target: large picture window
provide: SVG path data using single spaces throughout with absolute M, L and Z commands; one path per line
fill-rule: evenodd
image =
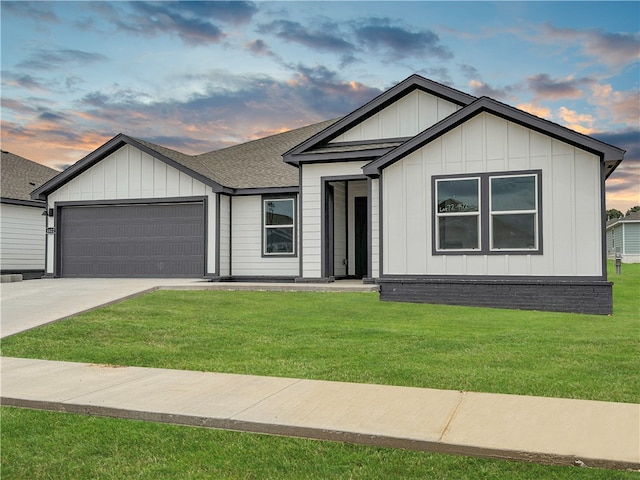
M 295 255 L 295 202 L 293 198 L 263 198 L 263 255 Z
M 434 254 L 480 254 L 525 252 L 530 253 L 541 253 L 540 228 L 540 171 L 530 172 L 484 174 L 460 177 L 442 177 L 434 179 Z

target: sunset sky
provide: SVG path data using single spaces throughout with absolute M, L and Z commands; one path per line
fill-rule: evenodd
M 488 96 L 627 150 L 624 162 L 607 182 L 607 207 L 624 211 L 640 202 L 640 2 L 340 2 L 21 2 L 1 1 L 2 149 L 58 169 L 72 164 L 120 132 L 188 153 L 200 153 L 347 114 L 414 72 L 476 96 Z

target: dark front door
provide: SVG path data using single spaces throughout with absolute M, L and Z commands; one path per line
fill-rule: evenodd
M 355 202 L 355 275 L 359 277 L 367 277 L 368 273 L 368 241 L 367 222 L 368 214 L 367 197 L 355 197 Z

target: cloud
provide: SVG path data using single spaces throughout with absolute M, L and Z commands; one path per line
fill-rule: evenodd
M 595 120 L 591 114 L 580 114 L 563 106 L 558 109 L 558 116 L 562 121 L 566 127 L 586 135 L 591 135 L 594 131 L 593 127 Z
M 275 53 L 274 53 L 264 41 L 260 39 L 256 39 L 246 44 L 246 48 L 255 55 L 261 56 L 276 57 Z
M 357 40 L 371 51 L 382 50 L 393 57 L 404 58 L 411 56 L 416 57 L 435 57 L 442 60 L 450 59 L 454 56 L 449 49 L 441 44 L 439 36 L 429 29 L 414 31 L 395 25 L 388 18 L 371 18 L 354 24 L 354 29 Z
M 570 77 L 565 79 L 553 79 L 547 74 L 537 74 L 526 79 L 526 83 L 528 88 L 533 91 L 538 99 L 545 99 L 556 100 L 564 98 L 581 98 L 582 92 L 580 85 L 594 82 L 590 79 L 575 79 Z
M 539 117 L 548 119 L 552 117 L 551 111 L 549 108 L 539 105 L 535 103 L 524 103 L 522 104 L 518 104 L 517 107 L 519 109 Z
M 28 74 L 19 74 L 8 71 L 1 71 L 2 85 L 23 88 L 30 91 L 48 92 L 50 89 L 46 86 L 43 79 L 34 77 Z
M 237 25 L 249 22 L 258 9 L 253 2 L 236 1 L 220 2 L 201 2 L 197 1 L 177 2 L 143 2 L 137 1 L 127 3 L 121 11 L 118 7 L 106 8 L 100 7 L 102 14 L 112 22 L 120 30 L 148 37 L 153 37 L 168 34 L 175 34 L 185 43 L 189 45 L 204 45 L 221 42 L 226 36 L 219 23 Z
M 637 125 L 640 118 L 640 93 L 638 90 L 618 91 L 613 90 L 612 86 L 607 84 L 603 85 L 598 84 L 594 84 L 591 88 L 593 95 L 589 98 L 589 102 L 599 107 L 603 117 L 611 118 L 613 122 L 618 124 Z
M 640 57 L 640 36 L 637 32 L 631 33 L 616 33 L 606 32 L 601 29 L 580 30 L 568 28 L 558 28 L 550 24 L 545 24 L 542 29 L 541 38 L 543 42 L 558 44 L 559 41 L 578 46 L 584 54 L 597 58 L 597 62 L 616 67 L 623 67 L 637 61 Z
M 2 1 L 2 15 L 10 14 L 27 18 L 33 20 L 50 23 L 58 23 L 59 19 L 53 10 L 51 5 L 46 2 L 9 1 Z
M 592 135 L 604 142 L 617 146 L 626 150 L 625 157 L 623 161 L 614 172 L 607 180 L 606 184 L 607 200 L 607 209 L 616 208 L 624 212 L 631 207 L 636 205 L 640 205 L 640 130 L 636 129 L 630 129 L 621 131 L 599 133 Z
M 82 66 L 107 60 L 108 58 L 103 54 L 71 49 L 38 49 L 31 53 L 28 59 L 17 64 L 18 67 L 36 70 L 44 70 L 48 71 L 56 69 L 66 68 L 72 66 Z
M 300 44 L 318 51 L 345 53 L 350 53 L 355 50 L 355 46 L 344 39 L 344 36 L 339 34 L 339 28 L 336 24 L 324 25 L 322 29 L 315 30 L 304 26 L 301 23 L 288 20 L 276 20 L 267 24 L 262 24 L 258 26 L 258 32 L 263 34 L 267 33 L 272 34 L 286 41 Z

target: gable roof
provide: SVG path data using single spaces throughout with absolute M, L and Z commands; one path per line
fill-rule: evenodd
M 296 168 L 282 162 L 282 152 L 288 149 L 335 122 L 331 120 L 245 143 L 197 155 L 190 155 L 140 139 L 120 133 L 53 179 L 35 190 L 32 194 L 33 199 L 45 199 L 48 194 L 65 184 L 125 145 L 131 145 L 210 186 L 217 192 L 236 193 L 240 190 L 247 189 L 298 188 L 299 176 Z
M 322 158 L 317 156 L 330 141 L 370 117 L 417 89 L 447 100 L 459 106 L 465 106 L 475 101 L 476 97 L 414 74 L 386 91 L 366 104 L 336 122 L 329 127 L 296 146 L 283 154 L 284 161 L 296 165 L 303 161 L 316 161 Z M 351 149 L 346 152 L 334 152 L 333 159 L 342 158 L 342 159 L 359 158 L 357 154 L 362 150 L 367 150 L 365 157 L 377 157 L 386 153 L 407 139 L 385 139 L 384 141 L 374 142 L 362 142 L 367 146 L 360 149 Z
M 640 223 L 640 211 L 636 211 L 622 218 L 614 219 L 609 222 L 608 221 L 606 226 L 607 230 L 619 224 L 624 223 Z
M 56 170 L 6 151 L 1 151 L 0 164 L 0 197 L 7 203 L 32 204 L 30 192 L 39 186 L 45 183 L 60 172 Z M 39 201 L 37 206 L 41 206 Z
M 364 173 L 371 176 L 378 176 L 383 169 L 481 113 L 487 112 L 575 146 L 599 156 L 605 164 L 607 177 L 611 174 L 623 158 L 625 151 L 618 148 L 572 130 L 487 97 L 481 97 L 466 106 L 405 142 L 393 150 L 363 167 Z

